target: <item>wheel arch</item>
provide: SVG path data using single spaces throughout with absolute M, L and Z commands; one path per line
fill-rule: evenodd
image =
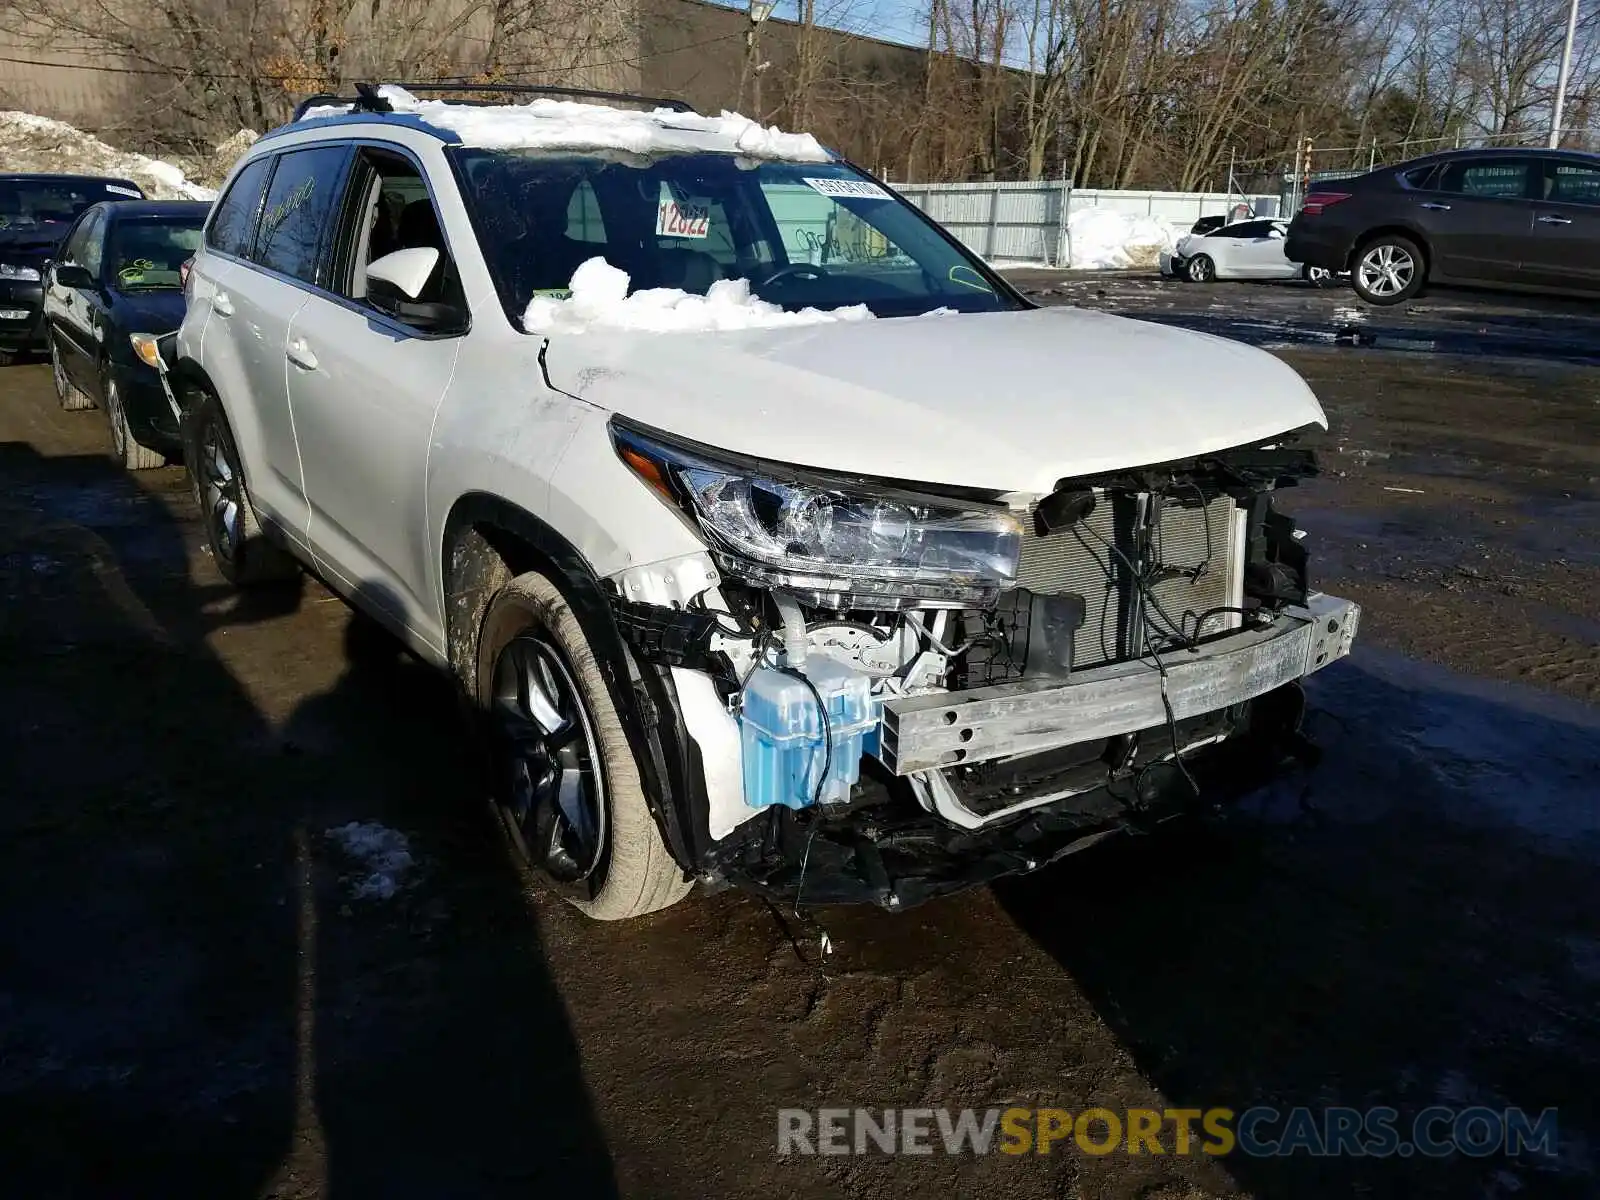
M 531 570 L 545 575 L 565 596 L 589 641 L 639 768 L 647 802 L 669 851 L 679 866 L 695 872 L 706 841 L 695 832 L 705 827 L 703 784 L 695 751 L 680 717 L 669 671 L 638 661 L 629 651 L 616 624 L 606 588 L 578 548 L 551 525 L 515 503 L 488 492 L 469 492 L 455 499 L 442 526 L 439 560 L 446 649 L 451 670 L 468 701 L 474 697 L 478 634 L 494 593 L 508 580 Z

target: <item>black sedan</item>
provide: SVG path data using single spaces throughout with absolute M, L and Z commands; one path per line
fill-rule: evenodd
M 143 192 L 132 181 L 94 176 L 0 173 L 0 365 L 7 365 L 19 354 L 46 348 L 42 302 L 42 277 L 46 262 L 53 257 L 81 212 L 100 201 L 143 199 Z
M 62 246 L 60 258 L 50 269 L 44 301 L 56 388 L 64 408 L 103 407 L 110 423 L 114 455 L 129 469 L 151 468 L 180 453 L 179 430 L 156 368 L 155 339 L 176 329 L 185 314 L 184 265 L 200 245 L 201 229 L 209 209 L 207 202 L 141 202 L 96 205 L 83 214 Z
M 1289 228 L 1286 251 L 1294 260 L 1351 273 L 1354 291 L 1371 304 L 1390 305 L 1415 297 L 1428 283 L 1574 295 L 1600 295 L 1600 156 L 1572 151 L 1500 148 L 1444 152 L 1346 180 L 1330 181 L 1313 188 Z

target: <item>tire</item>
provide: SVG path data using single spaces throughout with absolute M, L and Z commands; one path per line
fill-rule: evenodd
M 8 367 L 14 364 L 18 358 L 18 353 L 13 351 L 4 350 L 0 350 L 0 368 Z
M 65 411 L 82 411 L 96 407 L 95 403 L 89 395 L 70 381 L 61 362 L 60 353 L 55 338 L 50 338 L 50 353 L 53 378 L 60 406 Z
M 1382 234 L 1363 244 L 1354 256 L 1351 273 L 1352 286 L 1357 295 L 1369 304 L 1387 306 L 1401 303 L 1418 295 L 1426 280 L 1426 263 L 1420 248 L 1413 240 L 1398 234 Z
M 1209 283 L 1216 280 L 1216 270 L 1214 262 L 1209 255 L 1201 254 L 1188 260 L 1186 267 L 1186 276 L 1189 281 L 1197 283 Z
M 291 555 L 267 539 L 253 507 L 230 428 L 219 401 L 211 393 L 203 393 L 184 421 L 184 458 L 190 474 L 192 494 L 202 517 L 211 554 L 223 576 L 236 587 L 248 588 L 296 579 L 300 567 Z
M 594 920 L 623 920 L 665 908 L 684 898 L 693 886 L 668 852 L 646 801 L 638 765 L 593 652 L 573 610 L 559 589 L 541 573 L 526 573 L 506 583 L 489 601 L 478 637 L 475 697 L 492 757 L 494 801 L 513 844 L 528 864 L 550 876 L 565 899 Z
M 111 431 L 112 457 L 126 470 L 133 471 L 153 469 L 163 466 L 166 460 L 163 454 L 142 445 L 134 439 L 121 398 L 120 389 L 114 377 L 108 376 L 104 385 L 105 409 Z

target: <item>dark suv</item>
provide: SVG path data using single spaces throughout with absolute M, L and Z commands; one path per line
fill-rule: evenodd
M 1388 306 L 1414 297 L 1429 283 L 1573 294 L 1600 293 L 1600 156 L 1556 150 L 1483 149 L 1445 152 L 1315 188 L 1289 227 L 1286 250 L 1289 259 L 1350 273 L 1355 292 L 1370 303 Z

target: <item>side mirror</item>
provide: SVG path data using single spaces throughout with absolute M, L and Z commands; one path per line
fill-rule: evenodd
M 366 275 L 367 299 L 374 307 L 423 332 L 450 333 L 463 329 L 466 324 L 466 313 L 456 305 L 442 302 L 419 302 L 414 298 L 420 293 L 440 261 L 440 252 L 432 248 L 408 248 L 386 255 L 369 265 Z
M 75 264 L 57 264 L 54 269 L 54 282 L 60 287 L 76 290 L 93 290 L 98 286 L 96 280 L 86 268 Z

